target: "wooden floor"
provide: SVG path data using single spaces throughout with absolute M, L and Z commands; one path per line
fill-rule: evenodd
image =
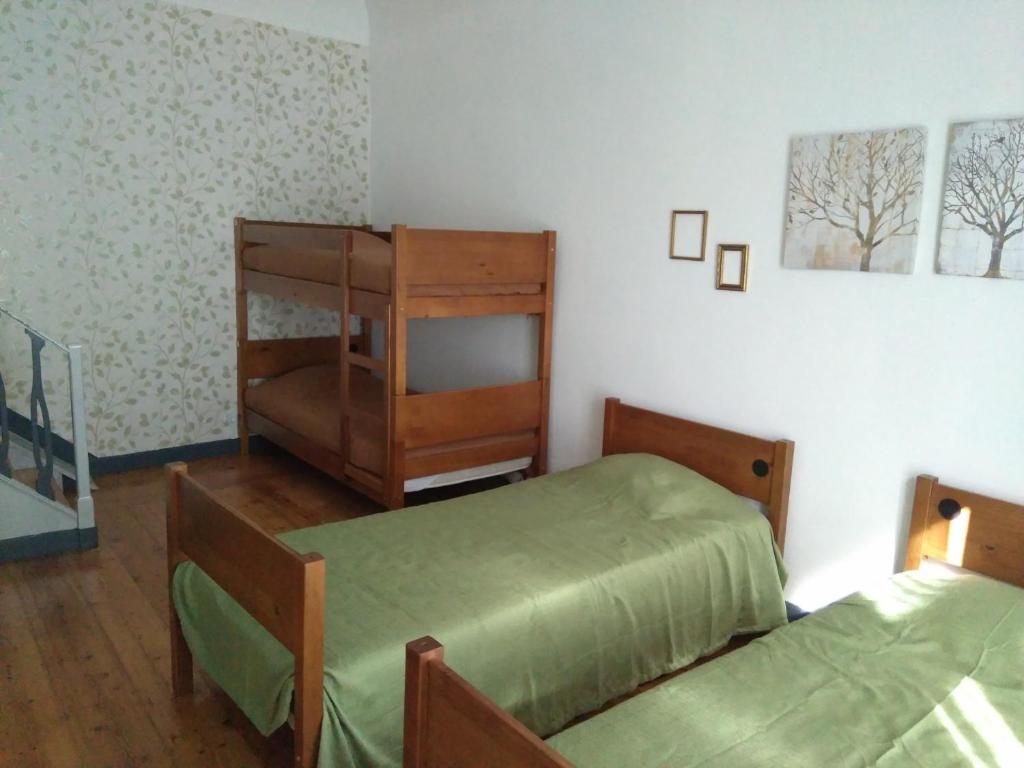
M 93 551 L 0 566 L 0 764 L 3 768 L 139 766 L 282 767 L 290 765 L 290 735 L 284 732 L 268 740 L 261 737 L 228 698 L 198 676 L 195 696 L 173 701 L 169 677 L 168 612 L 162 472 L 156 469 L 99 478 L 96 498 L 100 547 Z M 274 533 L 380 511 L 380 507 L 294 460 L 280 455 L 260 455 L 249 458 L 229 457 L 191 463 L 190 471 L 219 495 Z

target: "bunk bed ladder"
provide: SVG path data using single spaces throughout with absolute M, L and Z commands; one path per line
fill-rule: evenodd
M 369 375 L 381 375 L 387 386 L 392 379 L 390 358 L 380 359 L 373 356 L 371 327 L 374 318 L 363 304 L 356 303 L 349 277 L 350 259 L 353 248 L 353 235 L 349 231 L 344 239 L 341 278 L 343 301 L 340 323 L 340 370 L 341 402 L 345 404 L 341 414 L 341 451 L 345 476 L 354 484 L 372 497 L 387 505 L 388 491 L 386 482 L 388 456 L 384 460 L 384 471 L 382 476 L 354 464 L 351 457 L 352 417 L 356 410 L 352 404 L 351 387 L 353 369 L 365 370 Z M 390 303 L 384 305 L 381 319 L 385 322 L 385 349 L 391 349 Z M 358 340 L 354 345 L 350 325 L 352 314 L 356 307 L 361 326 Z M 390 410 L 385 404 L 385 417 L 383 427 L 385 434 L 391 435 Z M 386 397 L 390 402 L 390 390 L 386 390 Z

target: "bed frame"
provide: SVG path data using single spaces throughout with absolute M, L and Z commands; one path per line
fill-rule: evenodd
M 396 224 L 390 232 L 371 232 L 392 244 L 391 289 L 387 295 L 351 286 L 348 268 L 352 245 L 352 227 L 248 220 L 235 219 L 238 430 L 243 454 L 248 450 L 249 434 L 254 431 L 390 509 L 404 506 L 404 481 L 530 456 L 529 476 L 546 472 L 556 232 L 522 233 L 413 229 Z M 538 352 L 535 379 L 525 382 L 421 394 L 406 388 L 407 322 L 416 318 L 481 317 L 508 314 L 538 315 Z M 302 367 L 327 363 L 340 365 L 341 449 L 336 452 L 246 407 L 245 395 L 251 380 L 275 377 Z M 249 340 L 247 298 L 250 291 L 337 311 L 342 316 L 338 336 L 266 340 Z M 342 267 L 339 286 L 246 269 L 244 259 L 246 247 L 263 244 L 296 250 L 339 247 Z M 349 381 L 354 372 L 382 378 L 384 391 L 382 408 L 362 409 L 348 396 Z M 355 438 L 381 446 L 384 467 L 378 471 L 356 463 L 350 453 L 351 440 Z M 373 357 L 369 330 L 373 321 L 380 321 L 384 329 L 384 358 Z M 356 337 L 349 333 L 349 316 L 360 317 L 362 332 Z
M 293 653 L 296 667 L 295 765 L 301 768 L 314 766 L 322 716 L 324 560 L 317 554 L 300 555 L 216 498 L 188 476 L 184 463 L 167 466 L 168 586 L 172 583 L 175 567 L 191 559 Z M 618 399 L 608 398 L 605 409 L 604 454 L 647 451 L 687 465 L 737 493 L 765 503 L 779 546 L 784 539 L 794 445 L 790 440 L 769 441 L 622 404 Z M 192 659 L 171 600 L 170 624 L 173 692 L 178 697 L 192 692 Z
M 443 663 L 443 648 L 434 638 L 424 637 L 407 644 L 404 768 L 477 768 L 482 754 L 488 755 L 488 765 L 504 768 L 574 768 L 572 764 Z M 922 475 L 917 480 L 905 570 L 916 570 L 924 559 L 933 558 L 1020 586 L 1024 586 L 1024 506 L 940 484 L 935 477 Z
M 1024 588 L 1024 506 L 941 484 L 935 476 L 922 475 L 917 478 L 904 570 L 917 570 L 925 559 L 934 559 L 967 569 Z

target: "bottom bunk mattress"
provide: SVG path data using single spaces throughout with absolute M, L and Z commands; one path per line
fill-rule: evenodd
M 687 673 L 548 740 L 550 745 L 580 768 L 693 768 L 763 766 L 878 766 L 885 767 L 1024 766 L 1024 589 L 967 573 L 915 572 L 900 574 L 879 587 L 860 593 L 755 641 L 721 659 Z
M 335 453 L 341 452 L 340 366 L 327 364 L 303 367 L 246 388 L 244 405 L 255 413 Z M 526 469 L 533 460 L 528 456 L 502 462 L 481 465 L 457 471 L 406 480 L 404 490 L 411 492 L 509 473 Z M 379 475 L 383 473 L 386 449 L 383 428 L 376 429 L 372 427 L 352 428 L 349 438 L 348 462 Z M 367 371 L 356 369 L 351 374 L 349 396 L 353 407 L 364 413 L 380 416 L 382 426 L 385 406 L 385 383 Z
M 319 551 L 326 559 L 325 700 L 320 766 L 397 766 L 401 764 L 405 642 L 429 633 L 445 644 L 450 662 L 496 701 L 540 733 L 551 734 L 574 717 L 723 646 L 733 634 L 769 630 L 786 622 L 782 565 L 767 520 L 747 502 L 679 464 L 644 453 L 609 456 L 585 466 L 453 500 L 283 534 L 280 539 L 301 553 Z M 173 575 L 173 598 L 188 643 L 198 662 L 266 735 L 287 721 L 293 690 L 292 655 L 191 562 Z

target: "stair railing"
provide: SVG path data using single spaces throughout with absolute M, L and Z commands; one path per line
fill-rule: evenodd
M 9 417 L 6 400 L 6 389 L 1 370 L 0 373 L 0 474 L 9 478 L 13 476 L 13 471 L 10 459 L 10 445 L 11 441 L 10 436 Z
M 77 496 L 76 509 L 79 529 L 93 528 L 95 524 L 87 442 L 86 412 L 82 368 L 82 349 L 80 345 L 66 345 L 49 337 L 0 305 L 0 313 L 23 327 L 30 340 L 32 367 L 32 381 L 30 399 L 30 417 L 32 450 L 37 476 L 34 490 L 48 499 L 53 499 L 54 461 L 52 425 L 44 388 L 42 358 L 42 350 L 48 345 L 62 352 L 66 358 L 68 367 Z M 5 387 L 0 373 L 0 472 L 8 477 L 12 476 L 10 457 L 11 433 Z

